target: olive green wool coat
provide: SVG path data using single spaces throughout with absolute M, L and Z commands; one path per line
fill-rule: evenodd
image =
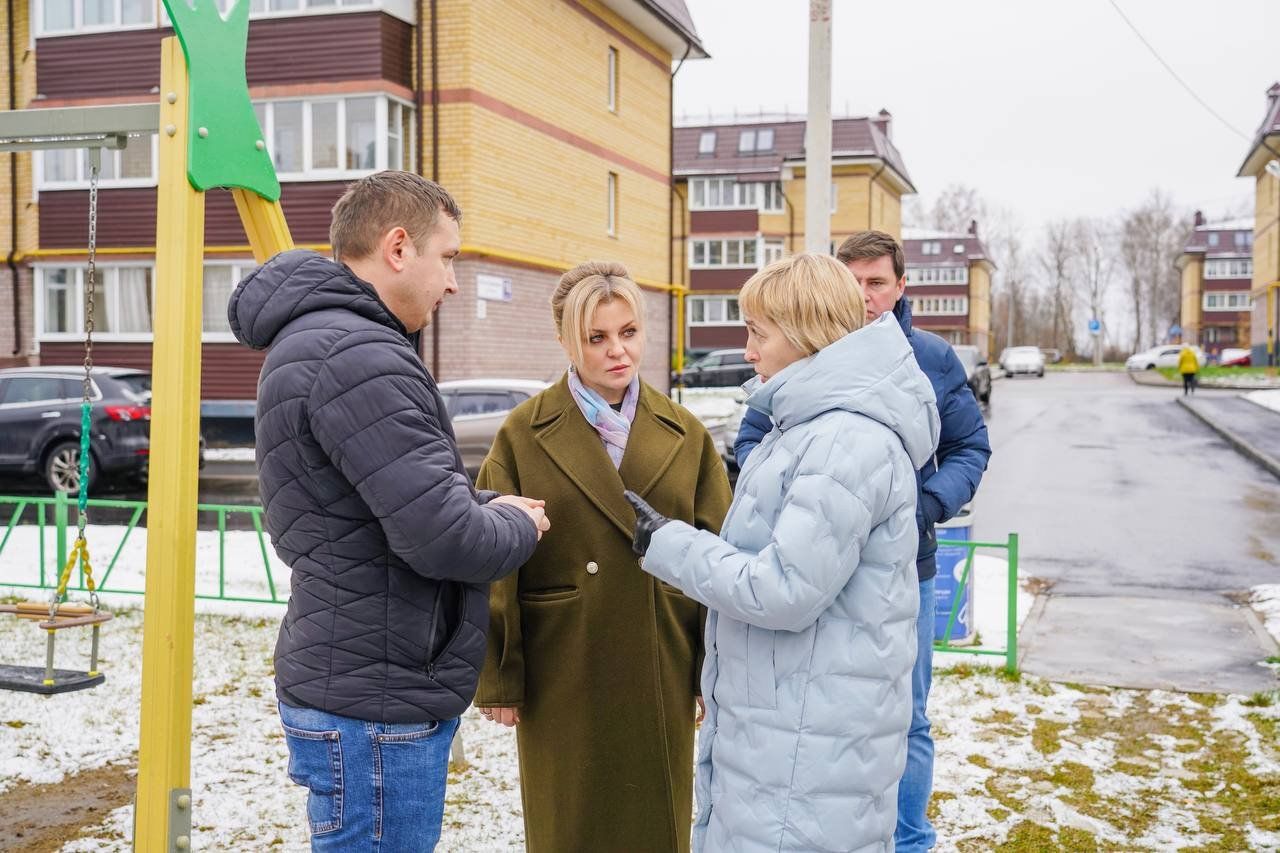
M 732 499 L 725 469 L 708 432 L 690 413 L 644 383 L 621 466 L 615 469 L 596 430 L 586 421 L 563 380 L 515 409 L 505 422 L 479 475 L 480 488 L 544 499 L 551 525 L 528 564 L 492 587 L 488 651 L 475 702 L 480 707 L 518 707 L 521 718 L 517 731 L 527 849 L 534 852 L 688 851 L 690 839 L 695 696 L 698 691 L 705 610 L 674 588 L 641 571 L 631 549 L 635 515 L 623 496 L 624 486 L 637 492 L 663 514 L 717 532 Z

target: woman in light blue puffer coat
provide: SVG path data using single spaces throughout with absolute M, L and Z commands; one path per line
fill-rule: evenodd
M 761 376 L 747 385 L 748 405 L 765 413 L 776 426 L 749 457 L 720 537 L 662 517 L 632 495 L 638 518 L 636 544 L 645 570 L 709 607 L 702 686 L 707 709 L 697 751 L 694 850 L 889 851 L 896 822 L 896 788 L 903 771 L 911 705 L 910 674 L 915 657 L 918 596 L 915 569 L 917 544 L 915 471 L 933 454 L 940 431 L 934 394 L 898 324 L 888 315 L 864 328 L 865 306 L 851 273 L 831 257 L 804 254 L 773 263 L 745 284 L 740 299 L 749 332 L 747 354 Z

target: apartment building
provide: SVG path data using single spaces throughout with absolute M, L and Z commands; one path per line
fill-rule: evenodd
M 329 209 L 352 180 L 385 168 L 416 171 L 441 182 L 463 207 L 463 251 L 456 264 L 460 293 L 446 303 L 421 344 L 425 360 L 441 380 L 493 375 L 550 380 L 565 368 L 547 302 L 560 273 L 584 259 L 621 260 L 646 291 L 649 351 L 642 369 L 646 378 L 665 389 L 675 303 L 671 293 L 671 79 L 676 61 L 706 56 L 683 0 L 251 0 L 247 64 L 249 89 L 282 185 L 282 204 L 296 244 L 328 253 Z M 69 150 L 0 155 L 0 248 L 7 262 L 0 271 L 0 364 L 68 364 L 82 359 L 84 281 L 88 233 L 88 178 L 85 152 Z M 32 0 L 9 5 L 7 53 L 0 69 L 12 109 L 151 102 L 158 97 L 160 40 L 171 33 L 161 6 L 151 0 Z M 99 193 L 95 357 L 101 364 L 150 367 L 153 295 L 165 282 L 155 280 L 156 138 L 143 136 L 104 156 Z M 235 284 L 254 264 L 229 192 L 213 190 L 206 199 L 202 400 L 205 416 L 251 413 L 262 356 L 233 342 L 226 318 L 226 302 Z
M 984 357 L 989 357 L 991 333 L 991 282 L 995 266 L 978 236 L 978 225 L 975 220 L 964 233 L 909 229 L 904 232 L 902 242 L 906 259 L 906 296 L 910 302 L 914 327 L 928 330 L 941 336 L 953 344 L 967 344 L 977 346 Z
M 690 288 L 685 311 L 686 339 L 690 354 L 745 345 L 746 334 L 739 310 L 737 293 L 750 275 L 771 261 L 804 248 L 805 175 L 804 122 L 796 120 L 761 120 L 686 126 L 675 129 L 674 181 L 677 198 L 672 252 L 680 261 L 677 282 Z M 833 247 L 853 232 L 873 227 L 898 236 L 901 229 L 901 196 L 915 192 L 901 156 L 892 141 L 892 115 L 885 111 L 872 118 L 845 118 L 833 120 L 831 234 Z
M 1280 82 L 1273 84 L 1266 92 L 1267 106 L 1263 119 L 1237 176 L 1252 178 L 1255 184 L 1255 206 L 1252 257 L 1250 332 L 1248 337 L 1253 365 L 1277 365 L 1280 352 Z
M 1200 211 L 1195 211 L 1191 232 L 1176 262 L 1181 274 L 1181 300 L 1180 321 L 1183 342 L 1199 344 L 1206 353 L 1216 357 L 1223 348 L 1249 347 L 1252 308 L 1254 225 L 1253 218 L 1207 223 Z

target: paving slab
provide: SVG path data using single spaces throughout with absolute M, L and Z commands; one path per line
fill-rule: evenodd
M 1032 674 L 1055 681 L 1140 689 L 1160 689 L 1187 692 L 1252 694 L 1280 687 L 1275 670 L 1261 662 L 1278 651 L 1251 609 L 1223 599 L 1218 603 L 1198 599 L 1059 595 L 1041 595 L 1023 627 L 1021 668 Z

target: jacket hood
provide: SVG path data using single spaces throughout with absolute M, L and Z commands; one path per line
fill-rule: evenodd
M 909 338 L 913 335 L 912 315 L 910 305 L 910 300 L 904 295 L 898 299 L 893 308 L 893 314 L 896 318 L 905 335 Z
M 766 382 L 756 379 L 747 384 L 748 405 L 767 414 L 783 431 L 832 410 L 844 410 L 869 417 L 887 426 L 898 435 L 917 470 L 933 455 L 941 432 L 935 393 L 919 366 L 897 319 L 883 315 L 874 322 L 842 338 L 812 356 L 792 364 Z
M 242 343 L 255 349 L 267 349 L 287 324 L 306 314 L 331 309 L 344 309 L 406 335 L 405 328 L 380 299 L 371 284 L 360 279 L 347 267 L 310 250 L 294 249 L 277 255 L 243 279 L 232 294 L 228 307 L 228 318 L 235 337 Z

